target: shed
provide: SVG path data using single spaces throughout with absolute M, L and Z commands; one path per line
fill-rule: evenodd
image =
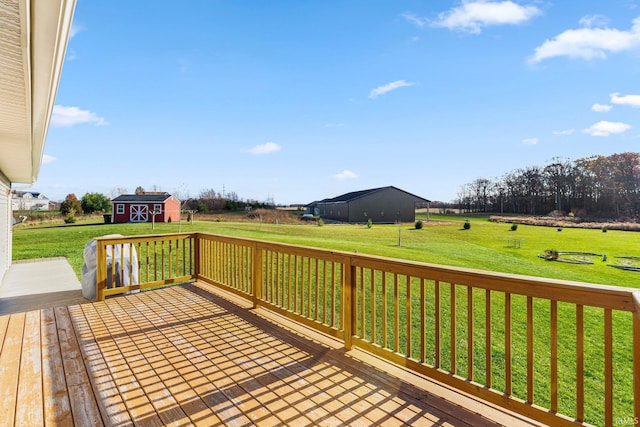
M 177 198 L 166 192 L 160 192 L 156 193 L 128 194 L 118 196 L 112 200 L 113 223 L 145 222 L 168 222 L 179 221 L 180 217 L 180 202 Z M 155 212 L 155 218 L 153 218 L 153 212 Z
M 307 205 L 310 212 L 324 219 L 352 223 L 365 223 L 370 219 L 375 223 L 415 222 L 415 208 L 425 206 L 431 201 L 392 186 L 378 188 L 351 192 L 333 198 L 317 201 Z

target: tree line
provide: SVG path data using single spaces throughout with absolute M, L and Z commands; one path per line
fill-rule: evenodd
M 228 211 L 232 211 L 263 208 L 269 209 L 276 207 L 272 197 L 263 202 L 249 199 L 245 200 L 239 197 L 237 193 L 233 192 L 218 192 L 213 189 L 205 189 L 200 192 L 197 198 L 190 197 L 182 201 L 183 209 L 195 210 L 200 213 Z
M 543 166 L 531 166 L 514 170 L 497 179 L 478 178 L 462 187 L 459 192 L 457 202 L 459 209 L 468 212 L 493 212 L 534 215 L 546 215 L 553 212 L 576 215 L 584 219 L 593 218 L 619 218 L 636 219 L 640 211 L 640 153 L 626 152 L 607 156 L 599 155 L 571 160 L 555 158 Z
M 181 210 L 192 210 L 200 213 L 243 210 L 262 208 L 270 209 L 275 207 L 272 197 L 263 202 L 255 200 L 243 200 L 234 192 L 219 193 L 212 189 L 202 190 L 196 198 L 188 197 L 181 201 Z M 111 198 L 103 194 L 94 192 L 87 193 L 80 199 L 73 193 L 67 195 L 60 206 L 60 211 L 62 215 L 72 217 L 78 214 L 107 213 L 112 211 Z M 149 193 L 140 186 L 135 189 L 135 194 L 144 194 Z M 118 194 L 127 194 L 126 190 L 118 192 Z M 155 187 L 153 192 L 158 192 Z

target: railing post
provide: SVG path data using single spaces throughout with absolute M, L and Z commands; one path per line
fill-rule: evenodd
M 103 301 L 105 298 L 104 291 L 106 287 L 106 280 L 107 276 L 106 265 L 106 255 L 105 244 L 99 240 L 96 243 L 97 250 L 96 255 L 96 301 Z
M 632 329 L 633 333 L 633 396 L 633 408 L 634 416 L 632 424 L 638 424 L 640 421 L 640 290 L 632 293 L 633 298 L 634 308 L 632 313 L 633 317 L 633 325 Z
M 344 330 L 344 344 L 346 350 L 351 350 L 353 345 L 352 338 L 355 327 L 355 316 L 356 297 L 355 293 L 356 287 L 355 279 L 356 281 L 355 267 L 352 262 L 352 258 L 348 256 L 348 262 L 343 269 L 343 286 L 342 293 L 343 297 L 342 306 L 342 323 Z
M 262 298 L 263 264 L 262 251 L 255 242 L 251 247 L 252 251 L 252 285 L 253 307 L 254 308 L 258 307 L 258 303 Z
M 201 273 L 201 244 L 200 233 L 194 233 L 192 239 L 194 247 L 193 256 L 194 257 L 192 265 L 192 269 L 193 269 L 192 273 L 195 277 L 193 278 L 198 279 Z

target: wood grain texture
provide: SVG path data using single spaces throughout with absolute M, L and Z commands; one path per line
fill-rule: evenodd
M 463 425 L 472 426 L 509 425 L 538 425 L 527 419 L 360 351 L 346 352 L 340 340 L 313 330 L 264 309 L 247 310 L 236 295 L 214 290 L 204 282 L 107 299 L 102 302 L 42 310 L 0 317 L 0 393 L 7 416 L 0 417 L 1 425 L 113 425 L 230 426 L 263 425 Z M 31 413 L 36 405 L 43 409 Z

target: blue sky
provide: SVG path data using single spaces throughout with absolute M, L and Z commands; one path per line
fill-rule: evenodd
M 78 1 L 69 46 L 47 140 L 43 167 L 34 189 L 57 201 L 72 193 L 100 192 L 111 196 L 122 187 L 132 193 L 139 186 L 195 197 L 205 189 L 235 193 L 241 198 L 285 204 L 304 203 L 357 190 L 392 185 L 431 200 L 454 201 L 461 187 L 477 178 L 497 178 L 517 168 L 545 164 L 554 158 L 573 159 L 638 150 L 640 139 L 640 1 L 624 0 L 592 1 L 268 1 L 194 0 L 177 5 L 175 1 Z

